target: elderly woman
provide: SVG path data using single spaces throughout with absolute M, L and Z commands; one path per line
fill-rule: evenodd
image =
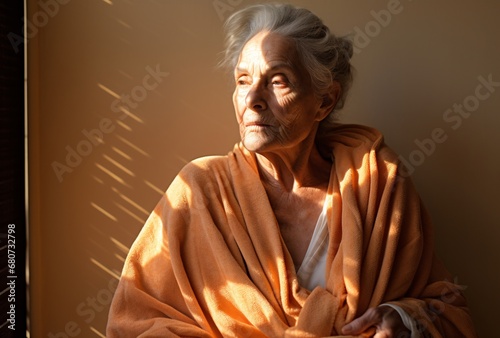
M 352 78 L 349 60 L 352 54 L 352 46 L 347 40 L 333 36 L 320 19 L 310 12 L 287 5 L 257 5 L 242 10 L 228 18 L 225 63 L 234 72 L 235 88 L 233 100 L 242 141 L 226 156 L 206 157 L 190 162 L 177 176 L 151 215 L 130 251 L 111 307 L 107 333 L 109 337 L 320 337 L 340 335 L 386 337 L 475 337 L 473 325 L 460 287 L 452 283 L 450 276 L 434 257 L 430 222 L 411 183 L 400 169 L 396 155 L 385 146 L 379 132 L 369 127 L 333 124 L 334 111 L 342 107 Z

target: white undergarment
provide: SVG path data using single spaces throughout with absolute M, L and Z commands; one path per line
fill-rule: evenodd
M 297 271 L 297 275 L 300 285 L 310 290 L 314 289 L 317 286 L 325 287 L 326 279 L 326 265 L 328 248 L 329 236 L 327 221 L 327 215 L 328 197 L 325 202 L 321 213 L 316 224 L 311 240 L 304 258 L 301 265 Z

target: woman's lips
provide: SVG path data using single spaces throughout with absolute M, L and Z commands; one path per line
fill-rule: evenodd
M 249 122 L 244 124 L 246 125 L 244 126 L 249 127 L 255 126 L 260 127 L 268 127 L 272 125 L 261 122 Z

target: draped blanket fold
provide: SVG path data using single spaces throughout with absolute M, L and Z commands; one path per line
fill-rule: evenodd
M 401 307 L 417 321 L 422 332 L 433 337 L 475 337 L 470 315 L 460 286 L 453 283 L 452 278 L 434 255 L 430 220 L 410 180 L 400 167 L 397 155 L 386 146 L 380 133 L 372 128 L 354 125 L 341 125 L 317 138 L 322 152 L 334 157 L 328 193 L 332 202 L 328 207 L 329 246 L 325 288 L 318 287 L 311 291 L 299 286 L 293 262 L 281 237 L 279 227 L 259 177 L 255 156 L 238 143 L 227 156 L 215 156 L 198 159 L 185 166 L 174 180 L 152 213 L 130 250 L 110 311 L 107 330 L 107 337 L 322 337 L 340 335 L 341 328 L 369 308 L 390 302 Z

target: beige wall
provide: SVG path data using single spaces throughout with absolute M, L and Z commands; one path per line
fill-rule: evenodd
M 99 337 L 103 335 L 111 295 L 128 249 L 146 218 L 173 177 L 186 161 L 202 155 L 226 153 L 238 139 L 230 100 L 231 88 L 227 79 L 215 69 L 218 53 L 222 48 L 221 22 L 235 9 L 254 2 L 238 0 L 173 1 L 65 0 L 33 1 L 29 10 L 30 152 L 31 320 L 33 337 Z M 355 33 L 358 51 L 353 60 L 358 73 L 341 121 L 374 125 L 385 133 L 387 142 L 415 167 L 413 178 L 435 221 L 438 252 L 460 283 L 467 286 L 466 292 L 479 331 L 483 337 L 494 337 L 500 281 L 499 267 L 500 201 L 499 117 L 500 87 L 477 87 L 488 77 L 500 82 L 499 23 L 500 3 L 493 1 L 392 1 L 380 0 L 367 2 L 343 0 L 333 1 L 290 1 L 309 8 L 319 14 L 332 29 L 340 34 Z M 121 94 L 130 96 L 128 115 L 117 109 Z M 472 112 L 454 113 L 454 104 L 465 104 Z M 99 143 L 86 133 L 102 134 L 104 143 Z M 418 149 L 418 140 L 428 146 L 426 154 Z M 156 78 L 148 75 L 157 69 Z M 72 151 L 83 153 L 80 159 Z M 52 4 L 42 8 L 39 3 Z

